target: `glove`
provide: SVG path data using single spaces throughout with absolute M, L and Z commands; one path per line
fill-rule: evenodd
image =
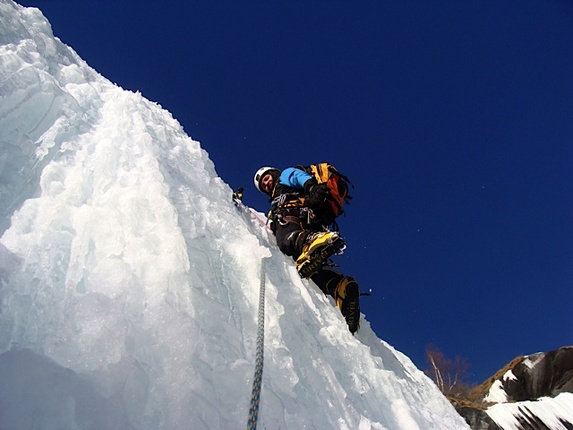
M 305 193 L 307 196 L 305 200 L 305 204 L 314 211 L 316 215 L 321 216 L 327 209 L 328 205 L 327 200 L 330 194 L 330 190 L 327 188 L 326 184 L 318 184 L 315 178 L 307 181 L 304 185 Z

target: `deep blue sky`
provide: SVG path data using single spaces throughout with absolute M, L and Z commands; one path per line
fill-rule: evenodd
M 340 224 L 349 248 L 338 260 L 344 272 L 356 276 L 363 289 L 374 289 L 373 296 L 362 300 L 362 308 L 377 334 L 425 368 L 424 349 L 432 343 L 449 357 L 462 356 L 471 364 L 473 382 L 481 382 L 517 355 L 549 350 L 573 343 L 573 3 L 569 0 L 403 1 L 166 1 L 21 1 L 22 5 L 39 7 L 50 21 L 55 35 L 78 52 L 93 68 L 123 88 L 137 91 L 170 111 L 209 154 L 219 175 L 231 186 L 246 186 L 245 203 L 266 212 L 267 202 L 252 186 L 252 174 L 262 164 L 280 167 L 329 160 L 355 182 L 354 198 Z

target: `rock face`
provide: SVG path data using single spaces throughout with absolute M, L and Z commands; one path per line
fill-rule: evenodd
M 498 430 L 500 429 L 490 417 L 484 409 L 480 409 L 475 407 L 469 406 L 456 405 L 456 410 L 462 415 L 473 430 Z
M 457 410 L 474 430 L 515 430 L 573 429 L 573 347 L 569 346 L 549 352 L 517 357 L 480 386 L 473 390 L 472 395 L 476 402 L 454 402 Z
M 511 371 L 516 378 L 506 380 L 502 382 L 503 388 L 507 394 L 510 401 L 516 401 L 533 400 L 542 397 L 555 397 L 561 393 L 566 392 L 573 392 L 573 347 L 568 347 L 546 353 L 540 353 L 528 356 Z

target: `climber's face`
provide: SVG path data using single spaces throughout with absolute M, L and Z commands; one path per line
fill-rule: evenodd
M 274 187 L 274 180 L 272 175 L 268 173 L 267 172 L 262 178 L 260 182 L 260 186 L 263 191 L 267 194 L 271 194 L 272 191 Z

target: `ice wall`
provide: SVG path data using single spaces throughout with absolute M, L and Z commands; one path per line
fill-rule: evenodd
M 185 133 L 170 113 L 138 94 L 122 90 L 91 69 L 76 53 L 53 36 L 48 22 L 37 9 L 24 8 L 9 0 L 0 0 L 0 423 L 0 428 L 141 429 L 235 429 L 246 425 L 254 367 L 260 267 L 264 260 L 266 277 L 266 341 L 263 384 L 259 422 L 261 428 L 414 429 L 461 429 L 466 425 L 432 383 L 406 357 L 376 337 L 365 320 L 358 336 L 352 337 L 335 305 L 310 282 L 300 280 L 291 261 L 277 250 L 272 235 L 247 213 L 240 213 L 230 200 L 231 189 L 219 178 L 206 152 Z

